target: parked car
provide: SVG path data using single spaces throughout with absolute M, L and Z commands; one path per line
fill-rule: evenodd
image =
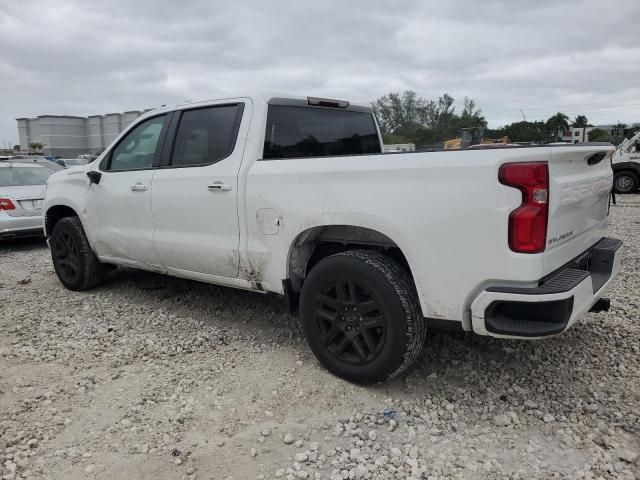
M 66 169 L 70 167 L 86 165 L 88 163 L 87 162 L 81 159 L 64 159 L 60 158 L 55 160 L 56 163 Z
M 99 285 L 107 265 L 123 265 L 216 284 L 286 296 L 293 310 L 298 308 L 306 338 L 319 361 L 335 375 L 357 382 L 376 382 L 395 376 L 411 365 L 423 347 L 429 327 L 449 327 L 501 338 L 542 338 L 562 333 L 589 309 L 607 310 L 603 293 L 620 268 L 621 241 L 606 237 L 612 171 L 608 159 L 613 146 L 583 144 L 430 152 L 382 153 L 382 140 L 370 107 L 337 100 L 295 97 L 255 96 L 166 107 L 146 113 L 120 134 L 98 159 L 87 166 L 56 173 L 49 179 L 45 202 L 45 225 L 55 270 L 64 287 L 80 291 Z
M 19 156 L 9 157 L 5 159 L 0 159 L 0 162 L 14 162 L 34 164 L 41 166 L 48 169 L 52 172 L 60 171 L 64 168 L 56 163 L 55 161 L 51 161 L 42 156 L 24 156 Z
M 43 235 L 43 229 L 42 208 L 46 181 L 53 172 L 42 166 L 31 163 L 5 162 L 0 162 L 0 240 Z

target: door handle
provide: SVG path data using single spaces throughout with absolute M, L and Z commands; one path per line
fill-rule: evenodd
M 133 185 L 130 187 L 131 191 L 145 191 L 148 189 L 147 185 L 145 185 L 141 183 L 135 183 L 137 184 Z
M 230 184 L 226 184 L 221 182 L 216 182 L 206 187 L 211 191 L 229 191 L 233 188 Z

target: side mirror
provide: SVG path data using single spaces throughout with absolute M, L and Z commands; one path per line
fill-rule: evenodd
M 100 172 L 96 171 L 90 171 L 86 173 L 90 181 L 90 184 L 99 184 L 102 175 Z

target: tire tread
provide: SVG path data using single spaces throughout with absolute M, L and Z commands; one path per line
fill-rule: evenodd
M 91 289 L 97 286 L 103 281 L 105 270 L 104 266 L 97 258 L 92 250 L 85 233 L 80 220 L 78 217 L 66 217 L 60 220 L 54 227 L 53 236 L 57 228 L 63 228 L 66 226 L 76 233 L 80 243 L 78 247 L 83 258 L 82 266 L 83 270 L 80 284 L 72 286 L 65 285 L 66 288 L 77 291 L 81 291 Z
M 403 306 L 405 313 L 405 319 L 407 323 L 407 344 L 403 362 L 395 371 L 388 375 L 388 380 L 402 373 L 413 364 L 420 354 L 425 343 L 427 331 L 426 322 L 422 316 L 417 294 L 413 283 L 407 272 L 395 261 L 389 257 L 375 251 L 360 249 L 343 252 L 335 255 L 348 256 L 359 259 L 383 275 L 396 292 Z
M 397 376 L 410 367 L 420 354 L 425 342 L 427 331 L 426 322 L 422 315 L 417 293 L 411 275 L 394 260 L 380 252 L 362 249 L 353 249 L 325 257 L 313 267 L 302 286 L 301 303 L 301 318 L 307 339 L 316 356 L 327 369 L 341 378 L 360 384 L 372 384 L 385 381 Z M 375 361 L 375 366 L 366 365 L 356 368 L 346 365 L 342 366 L 326 352 L 324 345 L 316 337 L 318 332 L 313 325 L 312 305 L 317 286 L 323 283 L 321 279 L 331 275 L 335 268 L 341 271 L 340 275 L 348 274 L 349 268 L 356 269 L 358 275 L 371 276 L 371 282 L 380 288 L 381 300 L 388 303 L 393 312 L 389 318 L 387 329 L 395 328 L 395 334 L 383 361 Z
M 614 173 L 614 186 L 613 188 L 615 193 L 620 194 L 625 194 L 634 193 L 640 186 L 640 178 L 634 171 L 628 170 L 621 170 Z M 616 178 L 623 175 L 628 175 L 633 180 L 633 184 L 632 188 L 627 191 L 621 191 L 616 188 L 615 184 Z

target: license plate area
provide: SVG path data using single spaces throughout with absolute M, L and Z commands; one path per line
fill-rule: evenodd
M 33 212 L 42 210 L 44 199 L 24 199 L 22 200 L 18 200 L 18 204 L 24 212 Z
M 516 294 L 535 295 L 560 293 L 569 291 L 591 275 L 592 280 L 593 294 L 597 292 L 611 276 L 616 252 L 623 244 L 620 240 L 609 238 L 603 238 L 590 249 L 552 273 L 540 280 L 537 287 L 488 287 L 487 292 L 511 293 Z
M 592 251 L 586 252 L 576 259 L 575 259 L 573 263 L 570 267 L 579 270 L 588 271 L 590 270 Z

